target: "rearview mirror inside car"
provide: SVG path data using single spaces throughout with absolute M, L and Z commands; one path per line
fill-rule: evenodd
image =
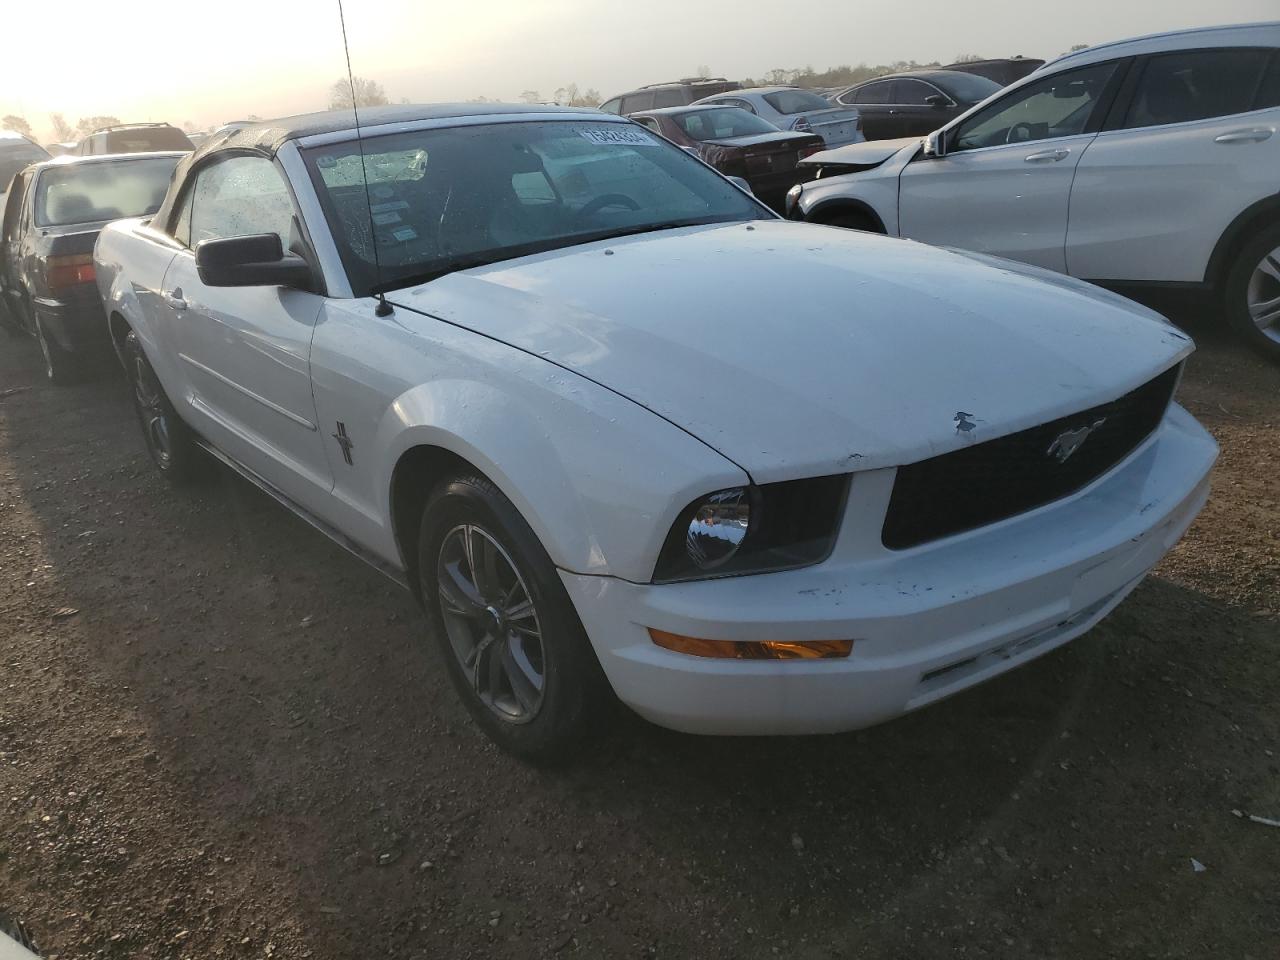
M 300 257 L 285 254 L 279 235 L 272 233 L 201 241 L 195 248 L 195 258 L 198 275 L 205 285 L 214 287 L 265 286 L 276 285 L 310 289 L 312 278 L 310 267 Z

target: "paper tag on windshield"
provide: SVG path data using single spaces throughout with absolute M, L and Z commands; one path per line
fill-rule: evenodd
M 603 128 L 583 129 L 579 131 L 582 136 L 590 142 L 602 145 L 657 146 L 658 142 L 640 129 L 619 124 Z
M 405 242 L 414 239 L 419 235 L 410 227 L 406 226 L 392 231 L 393 238 L 401 242 Z

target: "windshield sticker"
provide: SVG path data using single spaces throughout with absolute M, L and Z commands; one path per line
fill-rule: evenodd
M 392 237 L 398 241 L 404 242 L 415 239 L 418 235 L 413 228 L 406 226 L 392 231 Z
M 375 225 L 384 226 L 401 222 L 401 218 L 399 214 L 395 212 L 384 212 L 380 213 L 375 213 L 371 216 Z
M 371 205 L 370 210 L 374 214 L 407 209 L 410 204 L 406 201 L 393 201 L 384 203 L 376 203 Z
M 583 129 L 579 131 L 581 135 L 590 142 L 603 145 L 648 146 L 657 146 L 658 142 L 640 129 L 619 124 L 604 128 Z
M 381 199 L 385 199 L 394 196 L 394 190 L 388 186 L 382 185 L 370 187 L 372 195 Z

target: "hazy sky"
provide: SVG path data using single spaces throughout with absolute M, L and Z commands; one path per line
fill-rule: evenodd
M 1071 46 L 1190 26 L 1274 19 L 1280 16 L 1278 0 L 1075 0 L 1069 3 L 1018 3 L 1013 0 L 854 0 L 815 0 L 799 5 L 760 0 L 702 4 L 679 0 L 479 0 L 472 2 L 417 0 L 344 0 L 355 73 L 379 81 L 393 100 L 442 101 L 485 97 L 514 100 L 525 90 L 537 90 L 546 98 L 571 81 L 609 96 L 641 84 L 692 75 L 701 64 L 728 78 L 763 74 L 771 68 L 953 59 L 957 54 L 1056 56 Z M 73 125 L 80 116 L 109 114 L 127 120 L 193 121 L 201 127 L 252 114 L 266 117 L 325 108 L 328 88 L 345 70 L 336 0 L 219 0 L 210 4 L 152 0 L 59 0 L 55 3 L 19 3 L 6 12 L 0 71 L 0 114 L 17 113 L 30 120 L 39 138 L 49 138 L 48 113 L 60 110 Z

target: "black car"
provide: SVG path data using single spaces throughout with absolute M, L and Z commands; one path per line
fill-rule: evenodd
M 0 199 L 5 194 L 10 182 L 17 173 L 32 163 L 49 159 L 50 155 L 46 150 L 22 135 L 12 131 L 0 130 Z
M 722 78 L 688 78 L 677 81 L 650 85 L 612 98 L 599 106 L 602 111 L 626 116 L 639 111 L 688 105 L 700 99 L 739 89 L 742 84 Z
M 1006 86 L 1028 75 L 1044 65 L 1045 61 L 1041 59 L 1018 56 L 1019 57 L 981 60 L 973 60 L 942 66 L 941 70 L 951 70 L 979 75 L 992 80 L 1002 86 Z
M 880 77 L 857 84 L 831 98 L 833 103 L 857 107 L 861 114 L 863 133 L 868 140 L 889 139 L 914 136 L 925 136 L 1000 89 L 1000 85 L 990 79 L 973 74 L 947 70 L 919 70 Z
M 83 372 L 85 356 L 101 348 L 109 351 L 110 340 L 95 280 L 93 249 L 100 229 L 111 220 L 153 214 L 161 205 L 181 151 L 86 158 L 63 157 L 29 165 L 18 173 L 6 198 L 0 229 L 0 319 L 4 319 L 11 332 L 27 332 L 40 343 L 48 377 L 58 383 L 75 382 Z

